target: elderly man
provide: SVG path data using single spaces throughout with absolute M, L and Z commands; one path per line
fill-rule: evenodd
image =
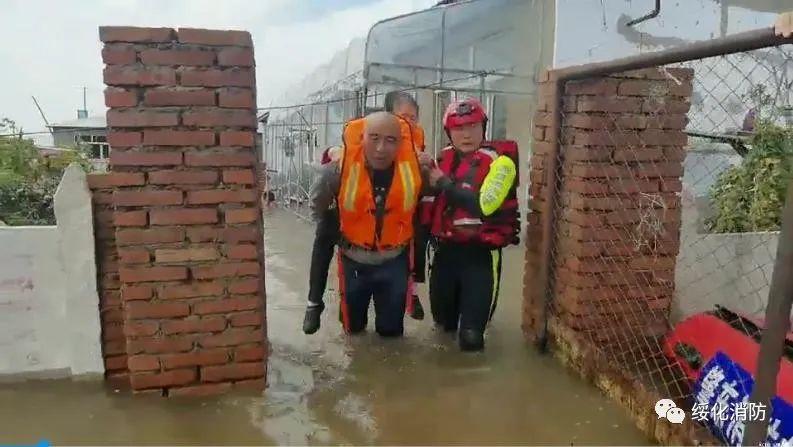
M 348 122 L 343 133 L 344 148 L 341 160 L 325 165 L 319 179 L 312 188 L 312 216 L 318 222 L 335 201 L 338 208 L 341 238 L 339 243 L 340 253 L 341 318 L 346 333 L 357 333 L 366 329 L 369 301 L 374 298 L 376 315 L 376 331 L 382 336 L 402 336 L 409 272 L 408 247 L 414 235 L 413 225 L 415 212 L 422 186 L 422 171 L 412 138 L 412 128 L 408 121 L 387 112 L 377 112 L 366 117 Z M 421 156 L 426 171 L 431 161 L 429 157 Z

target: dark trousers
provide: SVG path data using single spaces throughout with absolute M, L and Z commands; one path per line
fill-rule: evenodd
M 419 224 L 417 218 L 414 223 L 414 231 L 413 248 L 414 252 L 413 259 L 413 267 L 412 276 L 415 282 L 420 283 L 424 283 L 426 280 L 426 262 L 427 248 L 429 241 L 429 229 L 426 227 Z
M 439 243 L 433 258 L 430 280 L 430 296 L 431 310 L 434 321 L 448 331 L 470 329 L 483 332 L 495 309 L 501 274 L 501 250 L 469 245 Z
M 309 286 L 308 301 L 313 304 L 324 304 L 324 298 L 330 264 L 334 255 L 335 247 L 340 237 L 340 229 L 338 209 L 335 208 L 324 212 L 322 217 L 317 224 L 312 250 L 309 278 Z
M 408 253 L 407 249 L 403 254 L 382 264 L 376 265 L 361 264 L 342 255 L 341 261 L 342 277 L 342 321 L 346 330 L 350 333 L 360 332 L 366 328 L 368 321 L 368 310 L 370 301 L 374 299 L 375 313 L 376 317 L 375 326 L 377 333 L 383 336 L 399 336 L 403 334 L 409 271 Z

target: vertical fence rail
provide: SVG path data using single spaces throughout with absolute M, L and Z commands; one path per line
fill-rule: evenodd
M 776 261 L 774 268 L 765 317 L 765 330 L 763 331 L 758 360 L 757 377 L 750 401 L 754 403 L 763 405 L 767 408 L 772 408 L 771 400 L 776 394 L 777 377 L 780 371 L 780 360 L 783 354 L 786 336 L 791 327 L 791 307 L 793 303 L 793 180 L 790 180 L 787 190 L 787 197 L 782 217 L 781 231 Z M 765 440 L 769 422 L 769 418 L 762 418 L 750 422 L 747 428 L 743 445 L 756 446 Z

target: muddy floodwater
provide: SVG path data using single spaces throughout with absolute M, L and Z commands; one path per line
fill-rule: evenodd
M 639 432 L 621 409 L 548 356 L 539 355 L 523 341 L 520 328 L 522 252 L 512 248 L 505 253 L 503 286 L 497 310 L 487 336 L 487 351 L 479 354 L 460 353 L 453 337 L 435 331 L 429 318 L 419 322 L 406 318 L 406 336 L 400 340 L 381 340 L 373 331 L 350 339 L 341 334 L 333 273 L 321 330 L 311 337 L 301 333 L 313 228 L 287 211 L 273 211 L 266 216 L 268 331 L 273 348 L 269 372 L 269 389 L 261 396 L 233 394 L 209 398 L 163 398 L 150 395 L 131 395 L 96 382 L 53 380 L 0 385 L 0 444 L 32 444 L 43 438 L 58 444 L 210 444 L 219 445 L 284 444 L 479 444 L 647 445 L 650 441 Z M 426 289 L 422 289 L 422 301 L 428 311 Z

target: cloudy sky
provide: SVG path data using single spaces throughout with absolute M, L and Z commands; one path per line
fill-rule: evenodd
M 81 108 L 83 87 L 87 88 L 87 105 L 91 115 L 104 113 L 102 74 L 98 25 L 193 27 L 248 30 L 253 34 L 256 56 L 259 105 L 271 105 L 272 100 L 314 68 L 326 62 L 338 51 L 345 48 L 352 38 L 365 35 L 372 24 L 382 19 L 432 6 L 437 0 L 172 0 L 85 0 L 79 1 L 1 0 L 0 5 L 0 86 L 0 117 L 12 118 L 28 132 L 45 130 L 45 126 L 31 98 L 34 94 L 50 122 L 75 119 L 77 109 Z

